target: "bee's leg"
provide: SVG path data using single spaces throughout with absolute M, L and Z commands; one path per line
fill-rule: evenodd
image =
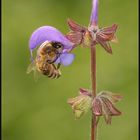
M 56 65 L 54 63 L 50 64 L 56 69 L 57 69 Z
M 55 62 L 57 62 L 55 61 L 59 58 L 60 54 L 57 54 L 57 55 L 54 60 L 47 60 L 48 63 L 51 64 Z
M 57 68 L 58 70 L 60 68 L 61 64 L 62 63 L 58 63 Z
M 51 60 L 47 60 L 47 62 L 50 64 L 55 63 Z
M 50 64 L 53 64 L 57 59 L 56 58 L 53 60 L 48 60 L 46 61 Z

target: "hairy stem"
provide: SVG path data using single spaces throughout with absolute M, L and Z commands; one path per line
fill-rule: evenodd
M 92 89 L 92 93 L 93 99 L 96 95 L 96 48 L 95 44 L 91 46 L 91 79 Z M 97 126 L 96 121 L 96 117 L 92 112 L 91 130 L 91 140 L 96 140 Z
M 93 45 L 91 47 L 91 75 L 92 89 L 93 97 L 97 96 L 96 95 L 96 47 L 97 46 Z

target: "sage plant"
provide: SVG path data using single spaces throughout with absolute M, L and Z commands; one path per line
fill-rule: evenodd
M 50 42 L 58 42 L 62 44 L 63 46 L 63 50 L 62 52 L 54 63 L 55 64 L 62 64 L 66 66 L 71 64 L 74 59 L 74 55 L 70 52 L 74 49 L 79 47 L 80 46 L 90 49 L 91 54 L 91 60 L 90 58 L 91 66 L 91 71 L 90 69 L 91 77 L 91 82 L 92 88 L 90 89 L 80 88 L 79 90 L 79 94 L 77 97 L 68 99 L 68 102 L 71 106 L 76 119 L 78 119 L 84 115 L 87 111 L 91 111 L 91 140 L 96 140 L 97 131 L 97 127 L 99 122 L 99 118 L 102 116 L 104 117 L 106 124 L 111 124 L 112 117 L 121 115 L 121 113 L 115 106 L 116 102 L 121 100 L 121 96 L 111 92 L 111 91 L 104 90 L 97 93 L 96 82 L 96 45 L 100 45 L 107 53 L 112 54 L 112 49 L 110 43 L 111 42 L 117 42 L 117 38 L 115 35 L 116 29 L 117 31 L 118 26 L 117 24 L 113 24 L 112 26 L 100 28 L 98 25 L 98 0 L 93 0 L 92 5 L 92 9 L 89 26 L 87 27 L 81 25 L 70 19 L 67 20 L 70 30 L 66 35 L 63 35 L 60 31 L 53 27 L 49 26 L 43 26 L 35 30 L 31 36 L 29 43 L 29 46 L 31 54 L 31 62 L 34 59 L 32 53 L 37 46 L 42 46 L 43 43 L 47 41 Z
M 90 21 L 88 28 L 80 25 L 74 21 L 69 19 L 68 24 L 71 30 L 67 35 L 67 37 L 69 40 L 77 45 L 81 45 L 86 48 L 86 47 L 90 48 L 91 52 L 91 81 L 92 89 L 85 89 L 81 88 L 79 91 L 80 95 L 77 97 L 68 100 L 68 102 L 72 107 L 73 110 L 76 117 L 77 118 L 79 118 L 89 110 L 91 110 L 92 117 L 91 122 L 91 140 L 96 140 L 97 131 L 97 127 L 99 120 L 99 116 L 103 116 L 107 124 L 111 124 L 111 122 L 112 116 L 116 116 L 121 115 L 121 113 L 114 105 L 117 101 L 121 100 L 121 96 L 105 90 L 100 92 L 97 95 L 96 82 L 96 45 L 98 44 L 102 47 L 104 48 L 107 53 L 112 54 L 112 49 L 110 45 L 110 42 L 117 42 L 117 38 L 115 35 L 118 26 L 117 24 L 113 24 L 112 26 L 101 28 L 98 25 L 98 0 L 93 0 L 92 5 L 92 9 Z

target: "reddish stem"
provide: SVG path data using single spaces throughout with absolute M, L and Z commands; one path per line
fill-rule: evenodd
M 92 89 L 93 97 L 97 96 L 96 95 L 96 47 L 97 46 L 93 45 L 91 47 L 91 75 Z
M 92 93 L 93 99 L 96 95 L 96 47 L 94 43 L 91 47 L 91 75 L 92 89 Z M 92 112 L 91 130 L 91 140 L 96 140 L 97 126 L 96 121 L 96 117 Z

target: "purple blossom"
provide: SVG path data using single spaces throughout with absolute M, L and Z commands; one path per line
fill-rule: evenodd
M 90 24 L 93 25 L 97 25 L 98 19 L 98 0 L 93 0 L 92 3 L 92 10 L 90 20 Z
M 31 36 L 29 42 L 29 46 L 31 53 L 31 58 L 32 56 L 32 51 L 46 41 L 50 42 L 52 41 L 56 42 L 60 42 L 63 46 L 63 50 L 64 49 L 62 53 L 58 59 L 57 62 L 58 64 L 58 62 L 66 66 L 71 64 L 74 58 L 74 55 L 69 53 L 72 49 L 74 45 L 74 44 L 67 39 L 60 31 L 53 27 L 49 26 L 43 26 L 39 28 L 34 31 Z

